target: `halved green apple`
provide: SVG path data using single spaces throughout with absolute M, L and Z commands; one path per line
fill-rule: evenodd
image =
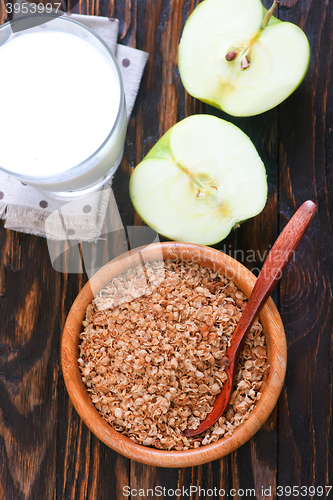
M 178 63 L 181 79 L 189 94 L 234 116 L 249 116 L 258 114 L 273 108 L 284 100 L 299 86 L 307 71 L 310 58 L 310 51 L 308 39 L 302 30 L 294 24 L 280 21 L 272 16 L 279 1 L 275 0 L 271 9 L 267 12 L 260 0 L 205 0 L 196 7 L 186 22 L 180 43 Z
M 267 184 L 265 167 L 250 139 L 236 126 L 216 117 L 208 115 L 193 115 L 174 125 L 156 144 L 140 164 L 135 168 L 130 180 L 130 196 L 136 211 L 147 224 L 159 233 L 173 240 L 210 245 L 218 242 L 225 238 L 236 224 L 258 214 L 265 206 L 267 195 Z

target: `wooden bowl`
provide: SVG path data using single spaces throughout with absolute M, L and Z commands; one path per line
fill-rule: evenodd
M 61 360 L 64 379 L 71 400 L 79 415 L 91 431 L 103 442 L 112 449 L 129 458 L 149 465 L 165 467 L 189 467 L 209 462 L 228 454 L 242 445 L 254 435 L 269 416 L 277 402 L 284 381 L 286 366 L 286 341 L 282 321 L 273 300 L 269 298 L 259 315 L 266 337 L 269 371 L 261 389 L 262 395 L 246 421 L 237 428 L 232 435 L 211 444 L 195 449 L 180 451 L 159 450 L 136 444 L 127 437 L 113 429 L 100 415 L 94 406 L 82 381 L 78 363 L 79 351 L 79 336 L 83 329 L 82 324 L 87 306 L 98 292 L 114 277 L 141 263 L 158 260 L 162 258 L 188 260 L 219 272 L 232 280 L 248 297 L 257 279 L 247 268 L 226 254 L 211 248 L 192 244 L 168 242 L 169 243 L 153 244 L 127 253 L 111 261 L 98 271 L 82 289 L 73 304 L 67 318 L 63 333 L 61 349 Z

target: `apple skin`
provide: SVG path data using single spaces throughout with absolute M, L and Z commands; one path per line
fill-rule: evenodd
M 225 48 L 219 54 L 217 48 L 223 37 L 223 18 L 220 33 L 215 25 L 214 36 L 202 29 L 202 23 L 208 23 L 216 4 L 231 4 L 233 11 L 230 22 L 236 25 L 235 31 L 240 41 L 242 37 L 242 18 L 250 7 L 256 10 L 255 15 L 249 21 L 250 26 L 245 35 L 246 40 L 254 38 L 267 11 L 262 5 L 260 0 L 204 0 L 195 9 L 186 22 L 179 46 L 178 63 L 182 83 L 190 95 L 233 116 L 250 116 L 257 115 L 275 107 L 289 97 L 298 87 L 303 80 L 308 70 L 310 61 L 310 47 L 307 37 L 301 29 L 292 23 L 283 22 L 273 16 L 269 20 L 267 27 L 263 29 L 257 41 L 253 45 L 253 59 L 248 69 L 237 71 L 236 62 L 225 62 L 224 57 L 230 44 L 222 44 Z M 274 67 L 274 57 L 271 64 L 266 56 L 266 62 L 261 69 L 257 72 L 258 60 L 261 56 L 260 51 L 257 58 L 256 49 L 272 43 L 275 52 L 277 47 L 274 38 L 273 29 L 282 40 L 287 40 L 285 44 L 281 42 L 276 58 L 283 67 L 283 71 Z M 216 71 L 217 63 L 221 67 L 226 66 L 221 75 Z M 232 80 L 227 74 L 232 71 Z M 215 43 L 209 42 L 211 36 Z M 290 47 L 296 46 L 294 52 Z M 271 67 L 266 71 L 264 66 Z M 266 76 L 271 72 L 270 79 Z M 217 10 L 216 16 L 220 15 Z
M 130 196 L 135 209 L 142 219 L 152 228 L 160 234 L 172 240 L 196 243 L 204 245 L 213 245 L 224 239 L 234 227 L 243 221 L 260 213 L 266 204 L 267 196 L 267 183 L 265 167 L 250 139 L 236 126 L 214 116 L 206 115 L 193 115 L 179 122 L 166 132 L 134 170 L 130 180 Z M 198 187 L 197 181 L 204 187 Z

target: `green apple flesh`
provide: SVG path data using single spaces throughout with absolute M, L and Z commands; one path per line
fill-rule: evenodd
M 227 236 L 232 228 L 239 222 L 256 215 L 264 208 L 267 196 L 267 185 L 265 168 L 252 142 L 239 128 L 219 118 L 208 115 L 193 115 L 174 125 L 156 144 L 140 164 L 135 168 L 130 180 L 130 196 L 136 211 L 147 224 L 159 233 L 173 240 L 209 245 L 217 243 Z
M 217 107 L 234 116 L 249 116 L 259 114 L 272 108 L 284 100 L 296 89 L 303 79 L 308 68 L 310 57 L 309 43 L 305 34 L 299 27 L 291 23 L 281 21 L 270 16 L 277 4 L 276 0 L 267 17 L 267 11 L 263 7 L 260 0 L 203 0 L 192 13 L 186 23 L 179 46 L 179 56 L 178 61 L 181 78 L 186 89 L 192 96 Z

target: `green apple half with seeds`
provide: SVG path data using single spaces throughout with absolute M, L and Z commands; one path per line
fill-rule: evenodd
M 139 165 L 135 168 L 130 180 L 130 196 L 136 211 L 147 224 L 159 233 L 173 240 L 209 245 L 215 244 L 225 238 L 236 224 L 256 215 L 264 208 L 267 197 L 267 184 L 265 167 L 250 139 L 236 126 L 214 116 L 206 115 L 193 115 L 174 125 L 155 145 Z
M 267 111 L 285 100 L 299 85 L 303 79 L 309 66 L 310 54 L 309 42 L 303 31 L 297 26 L 288 22 L 281 22 L 272 15 L 279 2 L 275 0 L 269 12 L 264 8 L 260 0 L 205 0 L 196 7 L 186 22 L 179 47 L 178 62 L 181 79 L 188 93 L 197 98 L 221 109 L 233 116 L 251 116 Z

